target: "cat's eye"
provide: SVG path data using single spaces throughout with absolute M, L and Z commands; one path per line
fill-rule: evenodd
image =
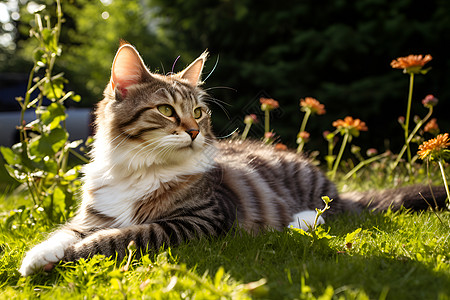
M 174 108 L 169 105 L 159 105 L 157 108 L 160 113 L 167 117 L 172 117 L 174 114 Z
M 201 118 L 202 116 L 202 109 L 200 107 L 196 107 L 198 108 L 194 109 L 194 118 L 197 119 Z

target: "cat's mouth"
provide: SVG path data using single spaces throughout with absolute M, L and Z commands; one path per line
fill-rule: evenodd
M 187 145 L 182 146 L 178 149 L 183 150 L 189 150 L 196 151 L 200 150 L 201 147 L 194 141 L 192 141 Z

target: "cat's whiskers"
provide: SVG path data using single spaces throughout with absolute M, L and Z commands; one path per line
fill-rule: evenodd
M 145 145 L 135 153 L 131 159 L 129 160 L 128 169 L 129 170 L 133 169 L 131 167 L 131 166 L 136 156 L 143 151 L 147 151 L 147 149 L 153 147 L 153 151 L 157 148 L 153 146 L 156 145 L 161 142 L 158 140 L 156 140 Z M 143 145 L 141 143 L 130 150 L 130 152 L 132 152 L 139 147 Z M 141 167 L 141 164 L 139 164 L 138 167 Z M 140 161 L 145 161 L 143 160 L 142 160 Z
M 207 91 L 215 89 L 224 89 L 231 90 L 237 92 L 237 90 L 233 88 L 224 86 L 219 86 L 215 87 L 211 87 L 203 90 L 206 91 Z
M 230 118 L 229 112 L 227 110 L 224 105 L 231 106 L 231 105 L 223 101 L 213 97 L 209 95 L 202 97 L 202 100 L 208 103 L 212 103 L 215 104 L 221 108 L 222 110 L 226 114 L 227 118 Z
M 150 153 L 147 155 L 150 156 L 156 149 L 160 150 L 161 151 L 154 156 L 156 156 L 160 157 L 163 159 L 167 159 L 168 155 L 167 154 L 178 148 L 176 145 L 176 139 L 171 137 L 166 137 L 166 139 L 162 140 L 159 146 L 160 147 L 155 147 L 155 149 Z
M 109 143 L 110 145 L 118 138 L 124 134 L 126 134 L 126 136 L 112 149 L 111 154 L 113 154 L 118 147 L 123 143 L 130 138 L 131 134 L 127 133 L 129 132 L 133 129 L 128 129 L 118 135 Z
M 203 81 L 205 82 L 213 73 L 215 70 L 218 64 L 219 60 L 219 55 L 218 55 L 214 66 L 213 68 Z

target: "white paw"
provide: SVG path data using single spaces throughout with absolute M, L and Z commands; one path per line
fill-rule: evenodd
M 22 276 L 26 276 L 30 275 L 35 271 L 49 264 L 53 264 L 59 262 L 64 256 L 64 245 L 60 243 L 54 242 L 53 243 L 46 241 L 36 246 L 29 251 L 26 255 L 19 270 Z
M 64 256 L 65 249 L 76 239 L 73 235 L 63 232 L 58 232 L 49 239 L 34 247 L 29 251 L 27 252 L 19 270 L 22 276 L 28 276 L 41 268 L 45 267 L 52 264 L 58 263 Z
M 289 222 L 289 227 L 292 226 L 296 228 L 302 229 L 306 231 L 309 229 L 308 226 L 313 227 L 317 212 L 312 210 L 306 210 L 308 211 L 303 211 L 298 213 L 293 216 L 293 220 L 290 224 Z M 324 224 L 325 222 L 324 218 L 320 216 L 317 221 L 317 224 Z

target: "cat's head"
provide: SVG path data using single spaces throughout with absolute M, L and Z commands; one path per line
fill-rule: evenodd
M 105 90 L 105 98 L 99 104 L 97 111 L 97 139 L 101 140 L 102 145 L 97 144 L 95 149 L 96 155 L 103 155 L 98 151 L 107 151 L 113 160 L 126 161 L 132 166 L 147 166 L 155 164 L 178 164 L 192 157 L 197 156 L 210 146 L 214 139 L 210 124 L 210 112 L 205 102 L 206 93 L 199 87 L 201 83 L 201 73 L 208 54 L 204 53 L 185 69 L 179 73 L 168 75 L 163 75 L 152 73 L 148 70 L 136 49 L 128 44 L 122 44 L 113 61 L 110 81 Z

